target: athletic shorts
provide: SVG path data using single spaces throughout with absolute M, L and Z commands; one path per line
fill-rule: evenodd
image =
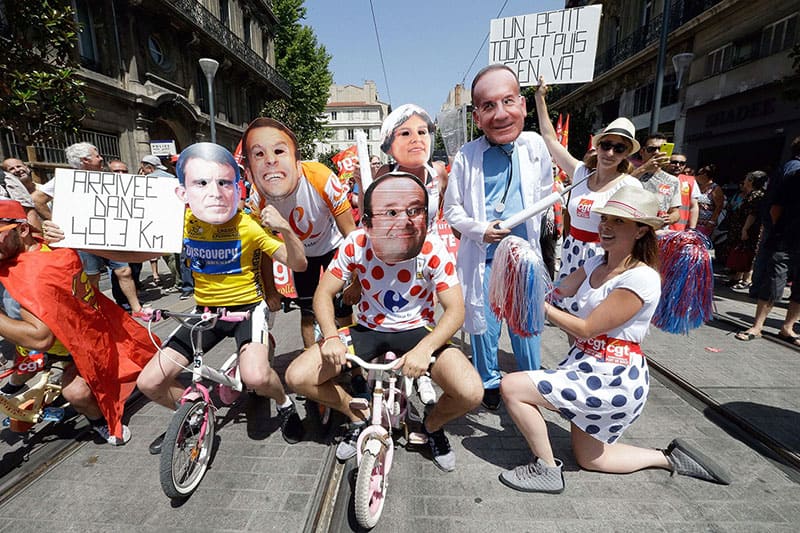
M 251 311 L 251 318 L 240 322 L 230 322 L 218 320 L 213 329 L 202 331 L 202 350 L 205 354 L 224 339 L 232 337 L 236 340 L 237 353 L 241 351 L 242 347 L 252 342 L 257 342 L 268 345 L 268 329 L 265 324 L 267 311 L 265 302 L 225 307 L 229 312 Z M 190 330 L 182 326 L 178 326 L 163 345 L 177 351 L 189 361 L 193 360 L 193 354 Z M 197 306 L 195 312 L 200 313 L 204 312 L 205 307 Z M 209 311 L 214 312 L 222 308 L 216 307 L 208 307 Z
M 432 331 L 426 327 L 422 327 L 400 332 L 383 332 L 372 330 L 364 326 L 356 324 L 351 326 L 339 328 L 339 335 L 349 352 L 368 362 L 390 351 L 394 352 L 398 358 L 414 348 L 425 337 Z M 439 356 L 449 342 L 433 352 L 433 356 Z
M 334 249 L 321 256 L 311 257 L 307 257 L 308 266 L 306 270 L 302 272 L 293 272 L 294 283 L 298 297 L 296 301 L 301 311 L 301 315 L 306 316 L 313 316 L 313 296 L 318 286 L 321 275 L 321 270 L 327 270 L 332 260 L 336 250 Z M 338 294 L 334 301 L 334 310 L 336 318 L 342 318 L 350 316 L 352 312 L 351 306 L 346 306 Z
M 788 280 L 792 282 L 790 300 L 794 303 L 800 303 L 800 263 L 800 254 L 783 251 L 775 251 L 764 257 L 758 273 L 754 276 L 757 284 L 751 291 L 757 299 L 774 303 L 782 298 L 783 292 Z
M 100 273 L 108 266 L 114 271 L 130 266 L 127 264 L 129 263 L 113 261 L 84 251 L 78 251 L 83 267 L 83 268 L 87 275 L 96 275 Z

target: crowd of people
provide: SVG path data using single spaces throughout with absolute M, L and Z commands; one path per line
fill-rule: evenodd
M 271 118 L 257 117 L 243 133 L 241 162 L 222 146 L 201 142 L 185 148 L 176 161 L 177 195 L 185 205 L 182 253 L 165 255 L 173 283 L 162 290 L 194 299 L 198 307 L 278 311 L 282 298 L 273 278 L 273 259 L 293 270 L 304 351 L 289 364 L 283 382 L 270 364 L 268 337 L 250 322 L 220 323 L 204 336 L 205 350 L 228 337 L 235 338 L 243 382 L 257 394 L 276 400 L 283 439 L 294 444 L 305 436 L 291 392 L 341 412 L 348 420 L 335 454 L 343 462 L 356 455 L 358 438 L 370 417 L 368 404 L 359 401 L 367 381 L 345 365 L 348 351 L 368 361 L 393 350 L 404 375 L 417 379 L 420 398 L 428 407 L 421 424 L 435 465 L 446 472 L 456 469 L 456 455 L 445 431 L 446 424 L 481 406 L 493 412 L 504 405 L 531 450 L 531 461 L 499 474 L 500 482 L 519 491 L 558 493 L 566 488 L 561 462 L 551 444 L 542 409 L 560 414 L 570 425 L 572 452 L 581 468 L 615 474 L 655 467 L 722 484 L 731 481 L 724 468 L 686 441 L 677 437 L 663 449 L 636 447 L 618 441 L 642 414 L 651 377 L 641 345 L 662 293 L 656 231 L 697 231 L 713 238 L 721 212 L 727 212 L 728 242 L 716 250 L 736 287 L 750 287 L 758 301 L 755 325 L 737 337 L 747 341 L 760 336 L 765 316 L 788 280 L 795 281 L 797 252 L 795 176 L 800 169 L 800 138 L 780 180 L 756 170 L 745 175 L 738 198 L 726 201 L 713 164 L 690 170 L 685 155 L 665 152 L 666 135 L 651 132 L 640 144 L 631 120 L 620 116 L 594 135 L 592 149 L 579 159 L 562 146 L 550 121 L 543 79 L 533 97 L 542 135 L 522 130 L 527 109 L 515 72 L 501 64 L 483 68 L 472 81 L 473 116 L 483 135 L 461 147 L 449 167 L 432 161 L 435 125 L 428 113 L 414 104 L 400 106 L 387 116 L 381 129 L 381 147 L 391 164 L 372 154 L 369 183 L 356 172 L 349 186 L 321 163 L 302 161 L 297 139 L 289 127 Z M 49 221 L 55 189 L 51 182 L 38 186 L 22 160 L 3 161 L 5 200 L 0 200 L 0 280 L 4 288 L 0 336 L 26 348 L 73 358 L 74 370 L 66 378 L 64 395 L 111 444 L 123 444 L 131 436 L 121 420 L 125 396 L 134 382 L 149 399 L 171 410 L 182 391 L 175 378 L 192 357 L 186 332 L 171 335 L 156 352 L 134 319 L 148 317 L 135 289 L 142 262 L 150 262 L 154 284 L 159 285 L 158 256 L 144 252 L 50 249 L 47 244 L 63 237 L 61 229 Z M 567 333 L 566 357 L 555 368 L 541 369 L 541 336 L 509 331 L 517 371 L 502 373 L 497 354 L 502 325 L 489 304 L 489 282 L 498 245 L 512 234 L 540 254 L 542 240 L 560 238 L 559 268 L 549 303 L 539 302 L 549 323 Z M 543 231 L 541 211 L 508 229 L 502 225 L 552 193 L 556 164 L 570 185 L 562 236 Z M 77 337 L 91 319 L 126 326 L 99 328 L 93 341 L 115 347 L 109 351 L 133 364 L 88 361 L 89 347 Z M 71 168 L 95 171 L 105 169 L 96 147 L 81 142 L 66 149 Z M 130 315 L 112 303 L 98 290 L 97 279 L 102 269 L 111 269 Z M 781 336 L 797 344 L 792 328 L 800 315 L 800 285 L 792 283 L 792 299 Z M 57 296 L 75 309 L 92 308 L 69 321 L 48 312 L 40 302 Z M 451 256 L 437 232 L 437 218 L 445 220 L 460 240 L 458 254 Z M 137 172 L 172 177 L 158 156 L 143 156 Z M 449 341 L 460 328 L 470 335 L 471 358 Z M 0 394 L 16 395 L 25 384 L 10 379 Z M 101 383 L 112 378 L 128 386 L 109 392 Z M 123 161 L 110 161 L 107 171 L 128 173 Z M 26 290 L 31 279 L 49 279 L 39 291 Z M 163 435 L 150 444 L 150 453 L 159 454 Z M 349 385 L 338 378 L 344 372 L 352 373 Z

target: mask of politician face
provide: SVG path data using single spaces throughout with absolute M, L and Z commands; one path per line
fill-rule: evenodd
M 238 189 L 240 177 L 238 166 L 229 151 L 218 145 L 210 143 L 199 143 L 191 146 L 182 152 L 176 167 L 180 185 L 176 190 L 178 197 L 189 206 L 194 216 L 201 221 L 212 224 L 222 224 L 230 220 L 237 212 L 239 197 Z
M 411 175 L 404 173 L 391 173 L 383 176 L 372 183 L 365 194 L 365 216 L 364 224 L 377 257 L 385 263 L 394 264 L 411 259 L 419 255 L 426 237 L 427 227 L 427 194 L 421 182 Z

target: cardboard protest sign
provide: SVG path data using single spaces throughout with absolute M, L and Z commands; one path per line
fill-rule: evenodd
M 522 86 L 538 85 L 539 76 L 543 76 L 547 85 L 592 81 L 593 75 L 602 5 L 592 5 L 569 9 L 509 17 L 491 20 L 489 46 L 489 63 L 503 63 L 515 71 Z
M 65 232 L 65 239 L 53 245 L 83 249 L 100 249 L 176 253 L 181 252 L 184 205 L 176 196 L 174 191 L 178 185 L 178 179 L 96 171 L 57 169 L 55 176 L 55 193 L 53 201 L 53 220 Z

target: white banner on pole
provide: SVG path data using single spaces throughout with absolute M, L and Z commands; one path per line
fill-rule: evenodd
M 173 178 L 66 169 L 57 169 L 55 176 L 55 193 L 53 201 L 53 220 L 65 232 L 65 239 L 52 245 L 82 249 L 97 249 L 178 253 L 182 247 L 184 205 L 174 193 L 179 181 Z
M 548 85 L 591 81 L 593 77 L 602 5 L 591 5 L 576 8 L 517 16 L 491 20 L 489 46 L 489 64 L 503 63 L 516 72 L 522 86 L 538 85 L 539 76 L 543 76 Z

